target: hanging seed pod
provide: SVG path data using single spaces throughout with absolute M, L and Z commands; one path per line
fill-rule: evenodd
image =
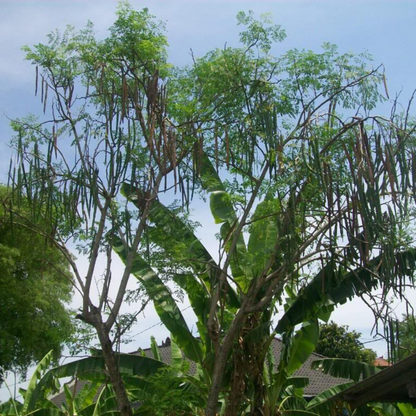
M 52 127 L 52 134 L 53 142 L 55 153 L 55 157 L 57 157 L 58 148 L 57 145 L 57 135 L 56 131 L 55 122 Z
M 138 85 L 137 80 L 134 85 L 133 96 L 134 109 L 136 114 L 136 119 L 139 120 L 140 118 L 140 111 L 141 109 L 139 103 L 139 98 Z
M 72 105 L 72 101 L 74 89 L 74 85 L 72 83 L 69 87 L 69 94 L 67 102 L 68 102 L 68 106 L 71 106 Z M 88 85 L 87 87 L 87 96 L 88 94 Z
M 48 94 L 48 85 L 45 81 L 45 92 L 44 101 L 43 112 L 45 115 L 46 111 L 46 107 Z
M 37 96 L 38 88 L 38 84 L 39 70 L 38 65 L 36 65 L 35 74 L 35 96 Z
M 122 78 L 122 82 L 121 101 L 121 121 L 123 121 L 125 117 L 127 112 L 128 98 L 128 90 L 126 78 L 123 74 Z
M 167 187 L 167 177 L 166 173 L 167 169 L 167 153 L 168 145 L 167 141 L 168 141 L 166 129 L 166 123 L 163 123 L 162 127 L 163 131 L 163 144 L 162 142 L 163 152 L 162 158 L 163 164 L 163 171 L 165 175 L 165 190 Z
M 372 158 L 371 149 L 369 142 L 368 136 L 366 131 L 365 131 L 363 123 L 360 123 L 360 133 L 362 140 L 362 149 L 364 150 L 365 154 L 366 164 L 367 168 L 366 172 L 370 183 L 373 187 L 375 182 L 374 177 L 374 167 Z
M 43 77 L 42 76 L 41 89 L 41 103 L 45 102 L 44 101 L 44 87 L 45 81 Z
M 226 162 L 227 168 L 229 168 L 230 156 L 230 148 L 229 143 L 228 128 L 226 124 L 225 127 L 225 133 L 226 151 Z
M 200 166 L 199 173 L 200 175 L 202 165 L 203 155 L 203 142 L 204 138 L 202 133 L 201 133 L 199 138 L 198 149 L 199 153 L 198 157 L 200 162 Z
M 413 197 L 416 204 L 416 153 L 413 151 L 411 155 L 412 167 L 412 177 L 413 193 Z
M 333 193 L 332 184 L 333 184 L 331 171 L 330 166 L 325 161 L 323 165 L 324 169 L 324 176 L 326 183 L 327 196 L 328 204 L 328 208 L 330 212 L 334 212 L 334 208 Z
M 383 82 L 387 98 L 389 99 L 389 95 L 388 90 L 386 77 L 384 73 L 383 74 Z
M 200 169 L 199 150 L 198 141 L 195 141 L 193 147 L 193 182 L 199 177 L 200 173 Z
M 215 124 L 214 131 L 214 145 L 215 161 L 215 165 L 217 173 L 218 173 L 219 169 L 219 157 L 218 140 L 217 127 Z
M 171 156 L 172 160 L 171 161 L 173 169 L 175 169 L 177 165 L 177 142 L 175 132 L 172 131 L 172 134 L 170 142 L 171 146 Z
M 283 139 L 281 136 L 278 140 L 277 145 L 277 154 L 278 170 L 277 172 L 279 175 L 283 173 L 284 169 L 283 153 L 284 147 Z
M 162 137 L 163 132 L 162 131 L 159 127 L 157 138 L 155 134 L 156 130 L 154 116 L 155 115 L 151 114 L 150 124 L 150 131 L 151 131 L 154 138 L 155 143 L 156 147 L 156 151 L 159 164 L 160 163 L 161 157 Z
M 387 170 L 391 190 L 394 202 L 395 201 L 396 201 L 395 178 L 394 173 L 393 169 L 394 169 L 391 163 L 391 159 L 392 155 L 390 151 L 389 145 L 386 145 L 385 150 L 385 166 Z

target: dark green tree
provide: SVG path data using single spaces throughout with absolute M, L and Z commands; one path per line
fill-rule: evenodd
M 398 331 L 399 353 L 399 359 L 404 358 L 416 352 L 416 323 L 414 315 L 403 315 L 402 320 L 398 322 Z
M 376 352 L 370 349 L 364 348 L 363 344 L 360 340 L 361 334 L 355 331 L 349 331 L 348 326 L 335 324 L 332 320 L 329 324 L 320 324 L 319 340 L 316 346 L 315 352 L 329 358 L 342 358 L 355 360 L 373 364 L 376 357 Z
M 29 366 L 42 359 L 44 355 L 52 349 L 55 359 L 59 358 L 63 345 L 69 338 L 72 332 L 72 328 L 68 304 L 72 298 L 73 283 L 68 263 L 62 254 L 51 242 L 49 236 L 54 231 L 47 221 L 32 222 L 28 209 L 24 207 L 24 199 L 19 209 L 15 209 L 12 204 L 13 198 L 6 187 L 0 187 L 0 355 L 0 378 L 6 371 L 15 371 L 24 376 Z
M 416 352 L 416 324 L 414 315 L 410 313 L 408 314 L 403 314 L 401 320 L 393 318 L 393 317 L 387 320 L 387 326 L 386 337 L 388 344 L 388 354 L 390 361 L 394 363 Z

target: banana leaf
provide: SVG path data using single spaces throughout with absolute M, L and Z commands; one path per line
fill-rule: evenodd
M 379 372 L 381 370 L 373 365 L 354 360 L 341 358 L 326 358 L 314 361 L 312 364 L 313 369 L 321 370 L 324 373 L 337 378 L 344 378 L 354 380 L 355 382 L 369 377 Z
M 135 253 L 131 272 L 144 286 L 149 297 L 154 303 L 155 308 L 162 322 L 171 333 L 180 347 L 189 359 L 197 363 L 202 363 L 203 359 L 203 355 L 199 341 L 194 337 L 188 327 L 186 322 L 169 289 L 149 265 L 140 255 Z M 122 242 L 118 237 L 114 237 L 113 246 L 114 251 L 118 254 L 122 261 L 126 263 L 127 255 Z
M 229 253 L 231 242 L 233 241 L 235 232 L 238 226 L 238 219 L 234 209 L 231 197 L 227 192 L 222 182 L 208 156 L 204 155 L 201 165 L 200 180 L 203 188 L 210 193 L 210 204 L 211 212 L 217 224 L 222 224 L 220 232 L 226 252 L 231 255 L 230 265 L 234 281 L 237 283 L 243 292 L 248 288 L 251 278 L 247 264 L 247 251 L 242 232 L 237 237 L 236 246 L 233 253 Z
M 317 343 L 319 338 L 319 329 L 318 320 L 306 322 L 302 325 L 300 330 L 297 331 L 289 350 L 289 359 L 286 365 L 286 373 L 290 375 L 300 368 L 306 361 L 315 349 Z
M 258 277 L 265 269 L 271 258 L 276 256 L 275 250 L 278 237 L 278 228 L 276 219 L 278 212 L 279 205 L 278 200 L 265 200 L 257 205 L 255 212 L 250 221 L 251 225 L 249 229 L 250 235 L 248 245 L 248 257 L 250 261 L 253 276 Z
M 337 269 L 334 262 L 330 262 L 323 267 L 307 285 L 299 293 L 296 299 L 286 311 L 278 323 L 275 330 L 278 333 L 282 333 L 312 317 L 319 317 L 320 312 L 325 311 L 325 307 L 331 304 L 341 304 L 361 293 L 375 289 L 381 284 L 383 269 L 383 255 L 379 255 L 367 263 L 366 269 L 362 267 L 344 274 L 341 269 Z M 397 274 L 394 278 L 399 278 L 399 275 L 408 275 L 416 261 L 416 249 L 411 249 L 396 254 L 396 260 L 397 267 Z M 387 276 L 389 273 L 387 269 Z
M 177 215 L 158 200 L 153 200 L 148 218 L 157 227 L 153 228 L 149 227 L 149 236 L 150 240 L 178 260 L 193 268 L 198 275 L 202 275 L 208 265 L 216 266 L 216 263 L 208 251 L 198 238 L 194 234 L 192 229 Z M 140 190 L 133 186 L 123 182 L 121 193 L 138 207 L 140 206 L 136 197 Z M 205 276 L 205 283 L 209 286 L 209 277 Z
M 326 390 L 313 398 L 307 405 L 307 409 L 312 409 L 322 415 L 331 414 L 335 406 L 339 406 L 343 407 L 342 403 L 332 401 L 333 397 L 344 391 L 355 384 L 355 382 L 349 382 L 347 383 L 341 384 L 332 387 Z
M 104 373 L 105 363 L 103 357 L 89 357 L 84 359 L 75 361 L 49 370 L 43 376 L 36 385 L 31 394 L 29 405 L 31 409 L 35 409 L 38 402 L 45 396 L 44 392 L 54 386 L 55 380 L 60 378 L 69 377 L 76 377 L 83 379 L 94 381 L 100 381 L 103 383 L 107 380 Z M 125 354 L 117 354 L 117 360 L 119 365 L 119 369 L 122 374 L 133 375 L 148 376 L 156 373 L 159 368 L 167 366 L 164 363 L 144 356 Z

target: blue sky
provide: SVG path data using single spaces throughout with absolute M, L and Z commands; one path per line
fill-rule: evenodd
M 225 43 L 236 46 L 239 32 L 235 17 L 238 11 L 252 10 L 257 14 L 271 12 L 275 22 L 282 25 L 287 33 L 287 40 L 275 47 L 274 54 L 280 54 L 291 48 L 319 50 L 323 42 L 338 44 L 341 52 L 370 52 L 374 58 L 374 67 L 384 63 L 390 97 L 401 91 L 401 100 L 405 105 L 416 85 L 416 1 L 397 0 L 393 1 L 337 0 L 171 0 L 131 0 L 131 4 L 137 9 L 148 7 L 151 13 L 166 23 L 170 60 L 177 65 L 191 64 L 190 48 L 197 57 L 216 47 L 223 47 Z M 24 54 L 20 48 L 24 45 L 46 42 L 47 33 L 57 28 L 63 31 L 68 23 L 80 29 L 90 20 L 94 23 L 98 36 L 104 37 L 107 29 L 113 22 L 117 2 L 110 0 L 56 0 L 42 1 L 0 0 L 0 178 L 0 182 L 5 180 L 11 154 L 8 145 L 11 135 L 8 118 L 20 117 L 29 113 L 41 114 L 42 109 L 38 98 L 34 98 L 34 69 L 29 62 L 24 61 Z M 372 324 L 372 315 L 358 302 L 339 308 L 334 317 L 337 321 L 363 333 L 367 341 Z M 126 350 L 148 345 L 150 335 L 155 334 L 159 343 L 167 334 L 156 327 L 140 335 Z M 151 310 L 134 332 L 138 333 L 157 323 L 157 319 Z M 385 344 L 368 344 L 380 354 L 386 354 Z M 206 238 L 206 229 L 200 231 L 201 238 Z M 388 105 L 377 111 L 386 113 Z

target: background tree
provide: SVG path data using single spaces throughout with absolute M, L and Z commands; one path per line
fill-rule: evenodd
M 398 323 L 399 330 L 398 334 L 399 344 L 399 354 L 400 360 L 416 352 L 416 324 L 415 319 L 413 315 L 404 315 L 403 313 L 402 320 Z
M 360 340 L 361 334 L 355 331 L 348 331 L 348 326 L 338 325 L 332 321 L 329 323 L 320 325 L 319 339 L 316 347 L 315 352 L 329 358 L 342 358 L 355 360 L 373 364 L 376 358 L 376 352 L 370 349 L 364 348 L 363 344 Z
M 391 318 L 386 322 L 387 332 L 386 337 L 388 345 L 388 350 L 389 360 L 394 363 L 416 352 L 416 324 L 414 315 L 410 313 L 408 314 L 403 314 L 401 320 Z
M 52 349 L 55 361 L 59 358 L 64 344 L 72 334 L 72 327 L 68 305 L 72 297 L 73 283 L 68 263 L 62 254 L 45 235 L 51 235 L 54 231 L 50 223 L 44 221 L 33 223 L 30 218 L 24 196 L 21 207 L 17 210 L 13 209 L 11 192 L 5 187 L 0 187 L 0 317 L 0 383 L 5 372 L 11 371 L 18 372 L 23 378 L 29 366 L 40 360 Z

